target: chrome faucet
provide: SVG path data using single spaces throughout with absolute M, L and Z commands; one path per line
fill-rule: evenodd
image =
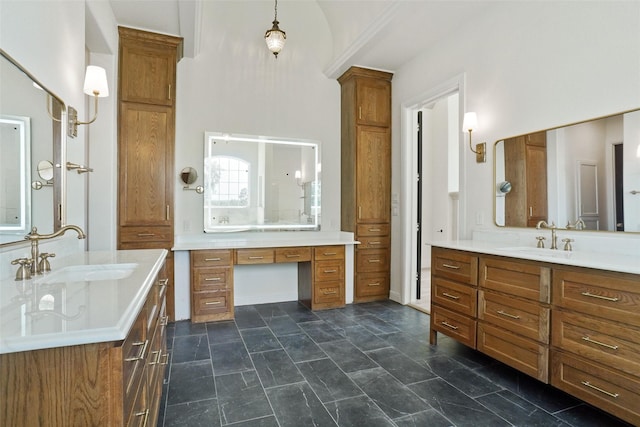
M 537 229 L 546 228 L 551 229 L 552 234 L 551 237 L 551 244 L 550 249 L 557 249 L 557 239 L 556 230 L 557 228 L 553 221 L 549 226 L 546 221 L 542 220 L 537 223 L 536 228 Z
M 31 266 L 30 264 L 31 275 L 41 274 L 45 268 L 46 263 L 42 262 L 38 263 L 38 258 L 40 257 L 39 248 L 39 241 L 54 238 L 63 235 L 66 231 L 71 230 L 77 231 L 78 239 L 85 239 L 86 235 L 80 227 L 73 225 L 68 225 L 61 228 L 55 232 L 50 234 L 39 234 L 37 231 L 37 227 L 33 227 L 30 233 L 25 236 L 25 239 L 31 241 Z M 56 256 L 53 254 L 47 254 L 47 256 Z M 45 259 L 42 261 L 46 261 L 46 257 Z

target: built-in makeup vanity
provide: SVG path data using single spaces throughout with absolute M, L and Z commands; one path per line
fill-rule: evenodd
M 262 287 L 268 287 L 270 269 L 295 267 L 297 279 L 290 283 L 286 278 L 280 286 L 293 287 L 288 294 L 313 310 L 341 307 L 353 300 L 353 283 L 352 279 L 353 263 L 353 234 L 342 232 L 301 232 L 232 233 L 213 235 L 178 236 L 173 251 L 188 252 L 190 317 L 192 322 L 200 322 L 233 319 L 235 302 L 246 300 L 242 295 L 236 295 L 235 273 L 249 266 L 248 273 L 241 278 L 240 293 L 259 293 Z M 270 299 L 260 302 L 276 302 L 278 293 L 274 292 Z M 176 281 L 178 287 L 183 280 Z
M 0 425 L 7 426 L 90 426 L 155 425 L 158 417 L 165 367 L 168 361 L 165 331 L 168 319 L 166 312 L 167 273 L 164 266 L 167 250 L 150 249 L 100 252 L 81 252 L 54 259 L 52 272 L 26 280 L 14 281 L 13 277 L 0 280 L 0 411 Z
M 430 342 L 436 345 L 438 332 L 447 335 L 545 383 L 550 384 L 636 425 L 640 425 L 640 363 L 637 356 L 640 351 L 640 256 L 636 248 L 631 255 L 599 252 L 574 252 L 469 240 L 432 244 L 432 301 Z

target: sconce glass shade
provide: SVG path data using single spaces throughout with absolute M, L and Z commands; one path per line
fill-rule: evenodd
M 279 23 L 276 19 L 273 22 L 273 27 L 265 33 L 265 41 L 267 45 L 269 50 L 277 57 L 278 53 L 281 51 L 285 44 L 286 40 L 286 33 L 277 27 Z
M 296 170 L 294 175 L 295 179 L 301 179 L 301 172 L 300 170 Z
M 478 129 L 478 125 L 477 114 L 474 112 L 468 112 L 464 114 L 463 122 L 463 126 L 462 131 L 465 132 L 470 132 L 475 131 Z
M 87 67 L 84 82 L 83 92 L 88 95 L 100 97 L 107 97 L 109 94 L 106 72 L 104 68 L 91 65 Z

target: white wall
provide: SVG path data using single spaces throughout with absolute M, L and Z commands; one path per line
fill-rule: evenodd
M 462 73 L 466 75 L 464 101 L 467 110 L 478 112 L 480 129 L 474 135 L 474 142 L 487 141 L 490 148 L 495 140 L 636 108 L 640 99 L 640 2 L 503 2 L 493 10 L 415 59 L 396 72 L 393 79 L 393 173 L 392 192 L 399 192 L 409 184 L 400 174 L 403 169 L 402 146 L 408 142 L 402 135 L 400 123 L 402 104 L 416 95 L 430 90 Z M 462 145 L 467 140 L 461 138 L 461 147 L 463 173 L 461 183 L 461 206 L 464 210 L 460 238 L 470 238 L 474 229 L 497 229 L 491 220 L 493 209 L 493 151 L 489 148 L 486 164 L 477 164 L 467 146 Z M 402 217 L 395 217 L 392 226 L 392 266 L 404 265 L 402 257 L 409 248 L 403 247 L 410 226 Z M 392 269 L 392 295 L 408 288 L 400 268 Z M 411 201 L 405 198 L 401 200 L 401 209 L 411 209 Z M 475 224 L 478 212 L 485 220 L 483 224 Z

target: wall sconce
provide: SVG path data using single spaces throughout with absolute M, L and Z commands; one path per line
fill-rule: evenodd
M 300 170 L 296 170 L 294 175 L 296 182 L 297 185 L 301 187 L 305 186 L 304 185 L 302 182 L 302 175 Z
M 469 143 L 471 151 L 476 154 L 476 163 L 486 163 L 486 142 L 476 144 L 476 149 L 474 150 L 472 143 L 472 132 L 478 129 L 477 116 L 475 112 L 469 112 L 465 113 L 463 121 L 463 132 L 469 132 Z
M 69 105 L 68 110 L 68 136 L 72 138 L 77 137 L 77 131 L 78 125 L 84 125 L 93 123 L 97 119 L 98 111 L 98 97 L 107 97 L 109 94 L 105 68 L 91 65 L 87 67 L 85 77 L 83 91 L 85 94 L 94 96 L 94 105 L 95 115 L 91 120 L 84 122 L 77 119 L 77 110 Z

